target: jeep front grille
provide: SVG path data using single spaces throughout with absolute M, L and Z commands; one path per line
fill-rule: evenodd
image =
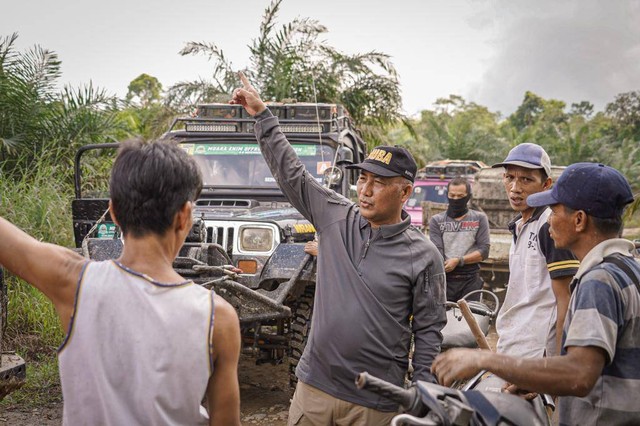
M 231 253 L 233 249 L 233 244 L 235 232 L 234 228 L 232 227 L 227 228 L 219 226 L 220 227 L 207 227 L 207 243 L 215 243 L 225 248 L 228 253 Z

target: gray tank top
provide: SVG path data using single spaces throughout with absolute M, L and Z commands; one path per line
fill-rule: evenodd
M 58 357 L 64 401 L 63 425 L 193 425 L 208 424 L 208 414 L 201 404 L 213 369 L 211 340 L 214 320 L 213 292 L 189 281 L 173 284 L 160 283 L 147 276 L 128 269 L 114 261 L 87 263 L 79 279 L 74 311 L 66 338 L 59 350 Z

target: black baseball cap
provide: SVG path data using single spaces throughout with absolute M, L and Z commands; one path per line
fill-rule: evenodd
M 602 164 L 582 162 L 570 165 L 563 172 L 551 190 L 529 195 L 526 201 L 529 206 L 535 207 L 558 204 L 564 205 L 574 210 L 581 210 L 592 216 L 603 219 L 620 217 L 626 205 L 633 201 L 633 195 L 630 187 L 626 179 L 618 170 Z
M 400 176 L 404 177 L 414 183 L 417 170 L 417 165 L 413 157 L 409 151 L 402 147 L 386 146 L 378 146 L 372 150 L 368 157 L 362 163 L 345 166 L 349 169 L 361 169 L 383 177 L 391 177 Z

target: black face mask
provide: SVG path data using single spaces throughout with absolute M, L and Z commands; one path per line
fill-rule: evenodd
M 448 202 L 449 202 L 447 210 L 447 216 L 453 218 L 457 218 L 462 216 L 466 214 L 468 210 L 467 204 L 471 197 L 470 194 L 465 197 L 460 199 L 456 199 L 448 198 Z

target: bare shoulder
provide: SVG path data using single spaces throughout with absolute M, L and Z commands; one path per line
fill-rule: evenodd
M 214 297 L 215 308 L 214 321 L 214 334 L 216 329 L 224 328 L 227 330 L 239 329 L 239 321 L 238 316 L 234 308 L 225 300 L 220 296 L 216 294 Z
M 216 362 L 228 360 L 228 361 L 237 363 L 240 349 L 240 329 L 238 316 L 234 308 L 226 301 L 221 297 L 215 294 L 214 299 L 215 306 L 213 331 L 212 336 L 212 342 L 214 357 L 217 361 Z

